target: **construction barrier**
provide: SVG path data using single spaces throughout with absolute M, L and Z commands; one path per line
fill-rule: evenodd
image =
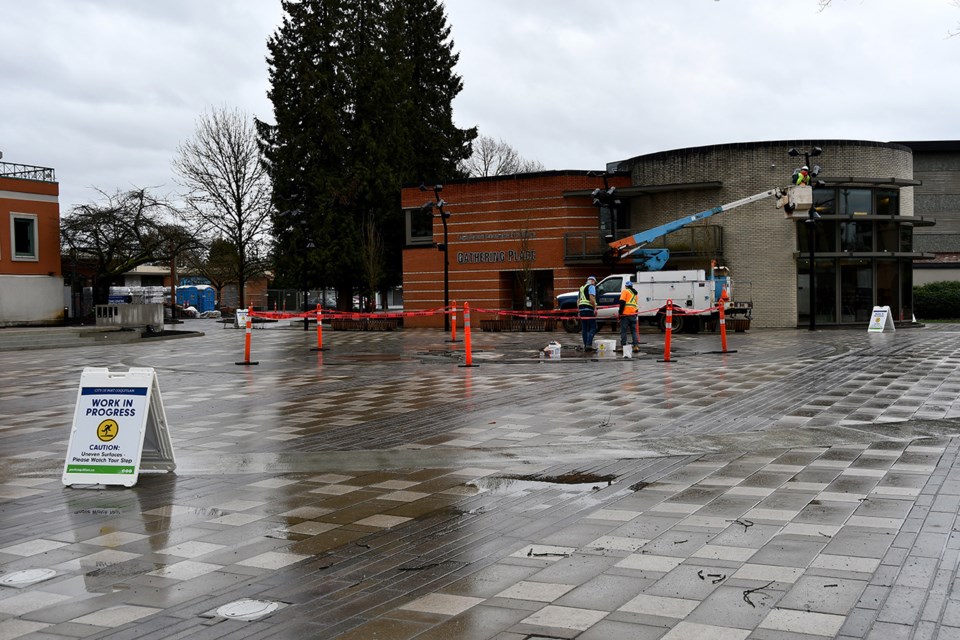
M 667 300 L 666 306 L 665 325 L 665 332 L 664 355 L 663 359 L 657 362 L 672 362 L 671 355 L 672 317 L 673 304 L 672 300 Z
M 475 366 L 472 361 L 471 324 L 469 303 L 465 302 L 463 306 L 464 312 L 464 333 L 465 355 L 465 364 L 459 366 L 463 367 L 473 367 Z
M 457 314 L 459 310 L 455 300 L 450 306 L 421 311 L 403 312 L 382 312 L 368 313 L 325 310 L 318 304 L 315 311 L 305 313 L 268 311 L 254 313 L 252 307 L 238 317 L 245 317 L 245 347 L 244 360 L 235 364 L 242 365 L 254 365 L 259 363 L 250 360 L 252 323 L 254 316 L 274 320 L 302 318 L 306 319 L 315 313 L 317 325 L 317 346 L 311 350 L 324 351 L 322 325 L 324 320 L 335 321 L 375 321 L 381 319 L 398 319 L 406 317 L 447 314 L 452 315 L 451 332 L 448 342 L 457 342 Z M 472 352 L 471 312 L 529 320 L 537 319 L 556 320 L 576 316 L 576 310 L 549 310 L 530 312 L 488 309 L 471 309 L 467 301 L 462 306 L 464 315 L 463 330 L 465 346 L 465 367 L 474 367 Z M 718 313 L 721 338 L 721 350 L 709 353 L 733 353 L 737 351 L 728 349 L 724 300 L 722 296 L 715 309 L 683 309 L 675 306 L 672 300 L 668 300 L 663 308 L 664 314 L 664 354 L 661 362 L 674 362 L 671 351 L 674 311 L 686 316 L 694 316 L 714 311 Z M 660 308 L 647 311 L 659 312 Z M 637 332 L 639 337 L 640 328 L 638 323 Z
M 457 306 L 456 301 L 453 301 L 451 307 L 452 311 L 451 316 L 451 336 L 449 341 L 453 343 L 457 342 L 456 332 L 457 326 Z
M 250 360 L 251 354 L 252 328 L 252 322 L 253 312 L 252 307 L 249 307 L 246 314 L 245 333 L 244 361 L 234 363 L 237 365 L 257 365 L 258 362 Z
M 321 304 L 317 304 L 316 311 L 317 337 L 317 346 L 311 350 L 317 351 L 321 351 L 325 350 L 323 346 L 322 329 L 322 324 L 323 316 Z

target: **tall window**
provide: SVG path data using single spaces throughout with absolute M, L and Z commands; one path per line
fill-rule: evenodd
M 35 261 L 39 260 L 37 237 L 37 215 L 11 213 L 11 241 L 12 247 L 11 256 L 14 261 Z
M 900 191 L 888 187 L 878 188 L 820 188 L 813 190 L 815 210 L 823 217 L 812 224 L 804 220 L 797 220 L 797 289 L 798 325 L 809 323 L 810 295 L 815 296 L 816 322 L 850 324 L 868 322 L 874 305 L 890 306 L 897 321 L 911 320 L 912 314 L 912 258 L 894 255 L 900 252 L 913 252 L 913 225 L 908 221 L 890 219 L 901 214 Z M 808 236 L 811 224 L 816 235 L 816 270 L 815 291 L 811 291 Z M 837 253 L 849 253 L 849 256 L 828 256 Z
M 433 243 L 433 216 L 431 210 L 417 209 L 406 210 L 406 245 L 429 245 Z

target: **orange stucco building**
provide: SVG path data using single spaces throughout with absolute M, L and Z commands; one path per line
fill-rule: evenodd
M 577 288 L 596 268 L 570 259 L 577 249 L 568 245 L 583 242 L 597 243 L 598 212 L 589 194 L 595 188 L 630 186 L 629 176 L 609 176 L 606 185 L 601 173 L 588 171 L 550 171 L 498 177 L 464 179 L 444 184 L 438 193 L 416 187 L 403 188 L 401 198 L 406 217 L 406 241 L 403 253 L 404 309 L 408 312 L 436 309 L 444 306 L 443 249 L 444 231 L 439 209 L 423 207 L 429 201 L 442 200 L 447 224 L 448 287 L 450 301 L 469 302 L 472 308 L 514 310 L 552 309 L 555 294 Z M 406 317 L 405 327 L 442 327 L 442 315 Z
M 0 166 L 0 326 L 14 324 L 48 324 L 61 321 L 63 317 L 64 298 L 60 256 L 60 234 L 59 187 L 52 169 L 2 162 Z

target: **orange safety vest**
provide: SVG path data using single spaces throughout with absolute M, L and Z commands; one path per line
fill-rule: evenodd
M 625 301 L 623 315 L 637 315 L 639 310 L 638 303 L 638 295 L 628 288 L 623 290 L 620 299 Z

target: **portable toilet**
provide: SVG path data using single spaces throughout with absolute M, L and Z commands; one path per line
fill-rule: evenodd
M 176 294 L 178 304 L 183 307 L 193 306 L 199 310 L 198 301 L 198 292 L 196 287 L 192 286 L 180 286 L 182 287 L 177 287 Z
M 214 288 L 210 285 L 195 285 L 197 303 L 194 305 L 200 313 L 214 311 L 216 306 L 216 293 Z

